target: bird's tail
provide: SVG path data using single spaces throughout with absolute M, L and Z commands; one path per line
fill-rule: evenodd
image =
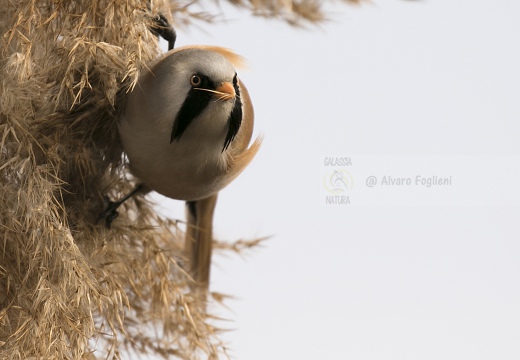
M 185 244 L 190 266 L 190 272 L 198 286 L 203 289 L 207 289 L 209 284 L 210 267 L 212 250 L 212 230 L 213 216 L 218 194 L 215 194 L 206 198 L 194 201 L 189 201 L 186 203 L 187 207 L 187 224 Z

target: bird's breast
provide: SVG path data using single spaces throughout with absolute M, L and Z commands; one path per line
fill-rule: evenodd
M 133 173 L 150 188 L 168 197 L 181 200 L 195 200 L 209 196 L 221 190 L 222 177 L 224 177 L 227 169 L 228 156 L 226 152 L 222 152 L 222 146 L 227 132 L 226 121 L 232 108 L 232 104 L 220 103 L 211 103 L 188 127 L 179 139 L 170 142 L 173 116 L 156 117 L 147 121 L 142 121 L 124 116 L 119 123 L 119 133 Z

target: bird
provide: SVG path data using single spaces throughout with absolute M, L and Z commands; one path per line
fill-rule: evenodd
M 248 166 L 259 150 L 262 140 L 260 135 L 251 144 L 254 122 L 254 110 L 247 88 L 237 75 L 236 68 L 241 66 L 243 59 L 232 51 L 223 47 L 198 45 L 181 47 L 164 53 L 150 63 L 140 76 L 133 90 L 128 94 L 124 111 L 118 122 L 118 130 L 123 149 L 128 159 L 130 172 L 137 178 L 138 185 L 133 192 L 146 192 L 152 190 L 169 198 L 186 201 L 187 223 L 185 243 L 190 273 L 198 287 L 208 290 L 209 284 L 213 235 L 213 217 L 219 192 L 228 185 Z

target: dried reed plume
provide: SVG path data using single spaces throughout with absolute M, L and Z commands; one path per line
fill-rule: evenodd
M 120 358 L 123 351 L 184 359 L 217 358 L 226 351 L 219 338 L 218 332 L 189 291 L 189 278 L 183 270 L 182 248 L 177 223 L 155 214 L 151 203 L 140 197 L 128 201 L 109 231 L 97 218 L 105 206 L 104 194 L 116 198 L 130 190 L 133 181 L 126 171 L 115 124 L 127 92 L 135 83 L 141 70 L 160 52 L 155 36 L 149 31 L 152 16 L 160 12 L 168 14 L 170 5 L 177 24 L 192 18 L 208 18 L 206 14 L 190 13 L 188 8 L 158 0 L 96 0 L 80 1 L 58 0 L 5 0 L 0 9 L 0 218 L 0 359 L 73 359 Z M 265 15 L 282 16 L 292 22 L 299 17 L 313 21 L 320 14 L 313 10 L 314 1 L 253 1 L 246 3 L 239 0 L 233 2 Z M 237 242 L 235 249 L 248 246 Z

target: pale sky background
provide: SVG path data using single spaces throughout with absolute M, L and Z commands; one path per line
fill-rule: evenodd
M 520 359 L 520 104 L 520 1 L 454 0 L 420 1 L 375 0 L 371 3 L 357 7 L 334 5 L 331 23 L 301 31 L 277 21 L 252 18 L 245 12 L 225 11 L 226 23 L 178 31 L 178 46 L 190 44 L 213 44 L 231 48 L 248 59 L 249 69 L 238 73 L 248 87 L 256 110 L 255 133 L 265 134 L 263 147 L 249 168 L 219 196 L 214 231 L 219 239 L 232 240 L 272 235 L 268 242 L 246 256 L 214 256 L 211 289 L 237 297 L 227 303 L 231 310 L 218 309 L 217 313 L 232 321 L 221 324 L 234 330 L 225 335 L 235 360 L 291 359 L 306 360 L 403 360 Z M 330 170 L 324 166 L 324 157 L 350 157 L 353 166 L 341 167 L 352 177 L 348 193 L 351 205 L 325 205 L 323 176 Z M 453 184 L 444 187 L 394 186 L 366 187 L 365 176 L 412 177 L 417 176 L 452 176 Z M 156 196 L 172 217 L 183 217 L 181 204 Z

